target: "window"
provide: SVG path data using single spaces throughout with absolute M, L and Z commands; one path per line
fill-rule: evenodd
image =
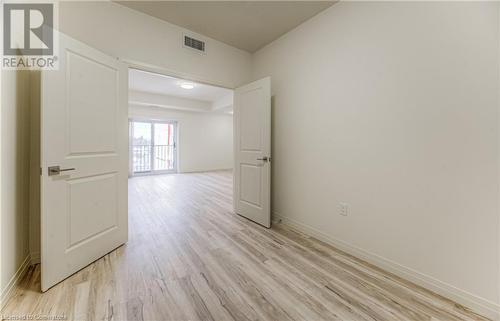
M 176 172 L 176 161 L 177 157 L 176 152 L 176 136 L 177 126 L 176 122 L 142 121 L 130 121 L 130 149 L 132 172 L 135 174 L 157 172 Z

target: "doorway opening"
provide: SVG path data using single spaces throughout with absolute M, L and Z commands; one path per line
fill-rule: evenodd
M 234 164 L 233 131 L 233 90 L 148 71 L 129 68 L 129 102 L 128 107 L 129 129 L 129 177 L 161 174 L 204 172 L 227 170 L 232 170 Z
M 130 138 L 130 156 L 132 164 L 132 173 L 135 175 L 153 173 L 172 173 L 177 172 L 177 144 L 176 140 L 177 136 L 177 122 L 173 121 L 155 121 L 135 120 L 131 119 L 129 122 Z

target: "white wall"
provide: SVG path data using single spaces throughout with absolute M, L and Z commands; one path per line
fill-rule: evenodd
M 172 110 L 159 107 L 139 106 L 129 106 L 129 118 L 140 119 L 173 120 L 178 122 L 178 167 L 179 172 L 194 172 L 227 169 L 233 169 L 233 116 L 227 114 L 212 112 L 208 113 L 202 112 L 188 112 Z
M 254 79 L 271 75 L 274 98 L 273 123 L 273 206 L 275 213 L 292 223 L 386 268 L 479 310 L 493 313 L 499 311 L 499 253 L 498 168 L 499 20 L 499 3 L 483 2 L 340 2 L 256 53 L 254 57 Z M 338 216 L 338 202 L 349 203 L 349 217 Z
M 207 54 L 199 54 L 183 47 L 183 34 L 186 30 L 158 19 L 108 1 L 94 2 L 69 2 L 60 2 L 59 13 L 59 27 L 63 32 L 104 52 L 122 59 L 160 68 L 177 76 L 184 77 L 230 88 L 234 88 L 248 80 L 251 72 L 251 54 L 206 37 Z
M 1 157 L 1 184 L 0 188 L 1 192 L 0 259 L 0 307 L 4 302 L 15 281 L 23 273 L 22 269 L 26 267 L 29 262 L 29 169 L 30 143 L 29 131 L 30 115 L 30 99 L 29 90 L 30 74 L 26 71 L 2 71 L 1 78 Z

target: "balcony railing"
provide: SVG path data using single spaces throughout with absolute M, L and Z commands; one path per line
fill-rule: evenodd
M 136 173 L 142 172 L 159 171 L 163 171 L 174 170 L 174 166 L 175 156 L 174 152 L 175 146 L 173 145 L 133 145 L 132 148 L 133 170 Z

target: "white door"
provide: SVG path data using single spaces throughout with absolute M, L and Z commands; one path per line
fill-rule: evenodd
M 266 227 L 270 227 L 271 223 L 270 202 L 271 156 L 271 83 L 270 78 L 265 78 L 236 89 L 234 95 L 234 104 L 235 148 L 234 203 L 236 213 L 241 215 Z
M 128 241 L 127 218 L 127 168 L 128 120 L 127 116 L 128 84 L 127 67 L 116 59 L 61 34 L 59 59 L 60 67 L 59 71 L 43 71 L 41 77 L 41 115 L 42 172 L 41 261 L 41 286 L 44 291 Z

